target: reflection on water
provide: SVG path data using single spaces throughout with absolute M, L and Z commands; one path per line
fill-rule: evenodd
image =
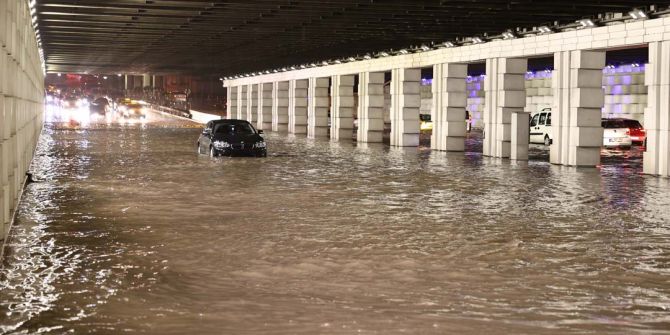
M 32 169 L 39 182 L 27 186 L 0 275 L 0 331 L 7 333 L 118 333 L 125 332 L 222 334 L 330 334 L 371 333 L 460 334 L 667 333 L 670 328 L 670 213 L 669 180 L 642 176 L 638 156 L 617 157 L 621 152 L 608 153 L 601 169 L 577 169 L 550 165 L 542 159 L 519 163 L 482 157 L 480 153 L 441 153 L 422 148 L 395 148 L 374 144 L 336 143 L 275 134 L 267 134 L 270 156 L 266 159 L 198 157 L 194 143 L 200 129 L 189 123 L 158 117 L 143 124 L 53 122 L 46 126 Z M 477 147 L 475 134 L 468 148 Z

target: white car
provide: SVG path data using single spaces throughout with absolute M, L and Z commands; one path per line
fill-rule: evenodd
M 603 135 L 603 147 L 630 147 L 632 144 L 631 130 L 628 123 L 626 123 L 627 119 L 602 119 Z M 530 121 L 530 143 L 536 143 L 548 146 L 552 143 L 551 108 L 546 108 L 541 111 L 533 115 Z
M 603 147 L 628 147 L 632 146 L 632 139 L 630 133 L 630 129 L 626 123 L 624 119 L 602 119 L 602 127 L 604 128 L 603 143 Z
M 539 112 L 535 114 L 531 117 L 530 124 L 530 143 L 536 143 L 543 144 L 546 146 L 550 146 L 552 139 L 551 112 L 551 108 L 545 108 Z

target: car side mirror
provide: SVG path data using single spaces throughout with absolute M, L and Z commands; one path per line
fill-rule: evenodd
M 209 135 L 211 134 L 211 130 L 207 128 L 205 128 L 202 133 L 204 135 Z
M 258 134 L 264 134 L 264 131 L 262 130 L 258 130 Z

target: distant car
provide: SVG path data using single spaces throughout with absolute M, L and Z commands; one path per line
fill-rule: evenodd
M 105 116 L 110 108 L 109 103 L 109 102 L 106 98 L 102 97 L 97 99 L 90 103 L 89 107 L 89 111 L 92 115 L 96 115 Z
M 543 144 L 548 147 L 551 144 L 552 140 L 551 113 L 551 108 L 546 108 L 541 111 L 533 115 L 530 120 L 530 140 L 529 138 L 530 143 L 536 143 Z
M 433 128 L 433 124 L 431 120 L 431 114 L 421 114 L 419 115 L 420 119 L 420 130 L 423 131 L 432 130 Z
M 630 134 L 630 130 L 627 124 L 626 119 L 602 119 L 602 127 L 604 128 L 603 137 L 603 147 L 630 147 L 632 144 L 632 140 Z
M 147 113 L 147 108 L 139 103 L 131 103 L 125 104 L 120 106 L 119 109 L 123 116 L 123 117 L 131 119 L 131 118 L 140 119 L 146 119 Z
M 228 120 L 214 120 L 207 123 L 197 142 L 198 154 L 207 153 L 212 157 L 216 157 L 221 155 L 230 156 L 248 156 L 263 157 L 267 156 L 267 150 L 265 140 L 261 136 L 262 130 L 257 131 L 252 124 L 244 120 Z

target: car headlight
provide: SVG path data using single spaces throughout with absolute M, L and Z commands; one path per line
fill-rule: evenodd
M 254 144 L 254 148 L 266 148 L 266 144 L 263 140 L 263 142 L 258 142 Z
M 215 141 L 211 144 L 217 149 L 223 149 L 230 148 L 231 146 L 231 144 L 227 142 L 223 141 Z

